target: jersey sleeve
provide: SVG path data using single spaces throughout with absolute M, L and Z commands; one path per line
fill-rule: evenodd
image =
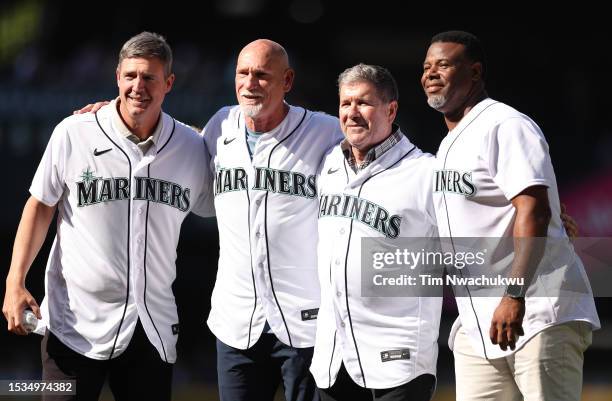
M 214 198 L 213 187 L 214 177 L 211 168 L 210 157 L 210 153 L 203 138 L 202 139 L 202 145 L 203 159 L 201 175 L 202 177 L 202 188 L 193 205 L 191 211 L 201 217 L 208 217 L 215 216 Z
M 433 198 L 434 186 L 433 184 L 434 180 L 435 157 L 428 154 L 423 157 L 423 182 L 422 186 L 424 190 L 422 192 L 424 196 L 423 201 L 423 209 L 426 217 L 432 226 L 437 227 L 437 221 Z
M 32 196 L 47 206 L 54 206 L 59 201 L 63 194 L 65 189 L 65 174 L 67 158 L 70 148 L 70 143 L 68 137 L 66 126 L 61 122 L 54 130 L 35 174 L 29 190 Z
M 500 123 L 491 133 L 488 143 L 488 163 L 492 178 L 503 192 L 506 198 L 510 200 L 529 187 L 537 185 L 551 186 L 554 179 L 554 174 L 547 144 L 542 133 L 535 123 L 525 118 L 510 118 Z
M 217 141 L 218 137 L 221 136 L 222 131 L 221 126 L 223 118 L 228 116 L 229 111 L 229 107 L 224 107 L 217 111 L 208 121 L 205 125 L 200 134 L 201 134 L 204 140 L 207 150 L 212 159 L 216 155 Z
M 335 122 L 336 123 L 332 123 L 332 132 L 330 136 L 330 143 L 329 148 L 332 149 L 337 145 L 344 140 L 344 135 L 341 129 L 339 120 L 336 118 L 334 118 Z

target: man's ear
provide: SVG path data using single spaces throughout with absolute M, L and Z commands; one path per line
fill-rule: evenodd
M 390 102 L 388 108 L 388 116 L 391 123 L 395 120 L 398 110 L 399 106 L 398 101 L 394 100 Z
M 472 80 L 475 81 L 479 81 L 483 80 L 483 66 L 481 62 L 474 62 L 471 67 L 472 73 Z
M 284 76 L 284 80 L 283 85 L 285 94 L 291 90 L 294 80 L 295 73 L 293 69 L 289 68 L 285 71 Z
M 169 93 L 172 88 L 173 84 L 175 80 L 175 75 L 176 74 L 172 73 L 166 78 L 166 94 Z

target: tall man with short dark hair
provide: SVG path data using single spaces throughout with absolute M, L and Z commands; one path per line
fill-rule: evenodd
M 176 275 L 175 262 L 181 223 L 190 211 L 207 217 L 213 214 L 211 182 L 207 173 L 209 157 L 201 138 L 190 128 L 162 112 L 161 106 L 174 81 L 171 49 L 162 36 L 144 31 L 127 41 L 121 49 L 116 74 L 120 97 L 95 113 L 72 116 L 63 120 L 55 129 L 33 180 L 16 237 L 3 307 L 9 330 L 17 334 L 26 334 L 22 319 L 23 308 L 30 307 L 48 328 L 42 343 L 43 380 L 76 380 L 76 394 L 61 399 L 97 400 L 106 377 L 116 400 L 171 400 L 172 365 L 175 361 L 179 322 L 172 287 Z M 58 213 L 57 233 L 47 265 L 45 281 L 46 294 L 41 309 L 25 287 L 26 275 L 43 242 L 56 209 Z
M 497 245 L 488 253 L 501 259 L 503 238 L 513 237 L 515 246 L 511 274 L 527 279 L 532 275 L 542 256 L 535 237 L 546 237 L 556 245 L 547 250 L 546 262 L 554 268 L 581 277 L 585 284 L 585 292 L 564 293 L 558 288 L 550 288 L 556 295 L 528 292 L 527 286 L 508 286 L 504 297 L 457 296 L 459 318 L 455 323 L 448 343 L 454 351 L 458 400 L 579 400 L 582 386 L 583 353 L 591 342 L 591 330 L 599 328 L 599 321 L 584 269 L 567 238 L 559 216 L 561 211 L 555 177 L 545 138 L 535 122 L 511 107 L 488 97 L 485 87 L 486 62 L 480 41 L 472 34 L 460 31 L 449 31 L 433 36 L 425 57 L 421 81 L 429 105 L 442 113 L 449 131 L 437 152 L 433 194 L 440 236 L 452 239 L 463 237 L 487 237 Z M 448 174 L 457 174 L 469 181 L 471 188 L 458 184 L 445 185 Z

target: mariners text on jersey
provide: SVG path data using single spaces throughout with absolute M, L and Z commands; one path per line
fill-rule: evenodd
M 299 196 L 311 199 L 317 196 L 316 185 L 316 175 L 307 175 L 297 172 L 261 167 L 255 167 L 255 181 L 252 189 L 284 194 Z M 227 192 L 247 189 L 247 172 L 242 168 L 219 168 L 216 173 L 215 182 L 215 196 Z
M 473 196 L 476 192 L 476 188 L 473 182 L 471 171 L 460 171 L 448 169 L 443 170 L 438 170 L 434 172 L 434 192 L 445 192 L 459 194 L 468 197 Z
M 102 202 L 117 200 L 129 199 L 130 195 L 129 179 L 125 177 L 118 177 L 108 178 L 94 177 L 89 168 L 82 175 L 83 181 L 77 182 L 78 196 L 78 207 L 90 206 Z M 168 205 L 176 208 L 184 212 L 188 210 L 190 205 L 190 189 L 181 187 L 179 184 L 163 180 L 147 177 L 135 177 L 136 187 L 134 199 L 139 200 L 146 200 Z
M 320 201 L 319 218 L 327 216 L 342 217 L 350 218 L 367 225 L 389 238 L 396 238 L 399 234 L 400 230 L 401 216 L 396 215 L 392 215 L 384 208 L 374 203 L 364 199 L 346 194 L 330 195 L 321 195 Z

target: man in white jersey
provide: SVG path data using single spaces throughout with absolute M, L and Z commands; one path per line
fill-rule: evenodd
M 16 237 L 3 307 L 9 331 L 26 335 L 21 314 L 29 306 L 48 327 L 42 344 L 43 380 L 76 380 L 76 395 L 53 399 L 97 400 L 106 378 L 116 399 L 171 400 L 172 365 L 176 359 L 176 343 L 179 330 L 176 306 L 171 286 L 175 278 L 176 249 L 182 222 L 190 211 L 205 216 L 214 214 L 210 176 L 204 173 L 209 167 L 208 151 L 196 132 L 161 111 L 161 106 L 174 81 L 171 49 L 162 36 L 145 31 L 127 41 L 121 49 L 116 74 L 120 97 L 95 113 L 67 117 L 55 128 L 30 188 L 31 196 L 26 204 Z M 57 208 L 57 233 L 47 265 L 45 281 L 46 296 L 40 308 L 25 286 L 26 275 L 43 242 Z
M 343 71 L 338 80 L 340 101 L 339 118 L 346 139 L 326 157 L 320 170 L 319 187 L 319 280 L 321 284 L 321 305 L 318 318 L 316 346 L 311 369 L 324 400 L 429 400 L 433 394 L 438 350 L 437 343 L 442 302 L 442 297 L 379 296 L 375 297 L 362 296 L 362 239 L 370 237 L 389 239 L 404 237 L 438 237 L 431 195 L 432 156 L 421 151 L 405 137 L 398 126 L 393 124 L 398 108 L 398 92 L 395 80 L 383 67 L 360 64 Z
M 315 384 L 308 370 L 312 356 L 320 294 L 317 273 L 317 220 L 318 198 L 316 180 L 317 169 L 325 153 L 341 140 L 342 135 L 335 117 L 289 105 L 283 99 L 292 86 L 294 75 L 283 47 L 271 40 L 256 40 L 243 48 L 238 57 L 235 80 L 238 105 L 222 108 L 209 120 L 203 131 L 204 139 L 211 154 L 211 164 L 215 174 L 215 205 L 219 232 L 220 250 L 217 278 L 213 292 L 208 325 L 217 338 L 217 353 L 219 393 L 222 400 L 271 400 L 282 378 L 286 400 L 310 400 L 318 398 Z
M 462 237 L 494 237 L 500 245 L 504 237 L 522 238 L 545 237 L 559 245 L 554 254 L 547 257 L 553 268 L 564 269 L 582 277 L 587 287 L 583 294 L 575 292 L 556 296 L 531 296 L 524 286 L 509 286 L 504 297 L 458 297 L 459 318 L 455 323 L 448 343 L 454 351 L 458 400 L 580 400 L 582 381 L 583 353 L 591 341 L 591 331 L 600 327 L 593 299 L 583 267 L 567 238 L 559 217 L 560 208 L 556 181 L 545 139 L 540 129 L 531 119 L 505 104 L 488 98 L 484 84 L 485 64 L 484 51 L 475 35 L 459 31 L 449 31 L 434 36 L 425 58 L 421 82 L 430 106 L 443 113 L 449 132 L 442 142 L 438 151 L 434 179 L 434 199 L 440 236 L 452 239 Z M 523 246 L 516 250 L 511 270 L 528 276 L 540 257 Z M 536 263 L 523 263 L 534 258 Z M 567 265 L 558 261 L 569 260 Z

